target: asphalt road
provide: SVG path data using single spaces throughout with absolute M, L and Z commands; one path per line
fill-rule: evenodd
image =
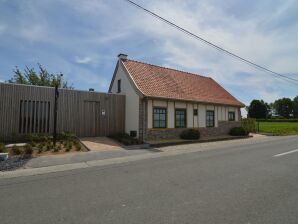
M 254 143 L 242 145 L 238 144 L 226 147 L 224 143 L 217 149 L 174 156 L 143 160 L 129 163 L 69 171 L 36 176 L 24 177 L 9 179 L 0 179 L 0 224 L 46 224 L 91 223 L 118 224 L 175 223 L 179 224 L 188 223 L 197 223 L 210 224 L 219 223 L 252 224 L 256 223 L 265 224 L 287 224 L 298 224 L 298 151 L 292 151 L 298 149 L 298 136 L 289 138 L 274 138 L 269 142 Z

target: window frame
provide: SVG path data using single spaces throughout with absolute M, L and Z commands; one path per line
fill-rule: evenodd
M 215 127 L 215 111 L 213 110 L 206 110 L 206 127 L 208 128 Z M 210 120 L 207 119 L 211 116 L 207 114 L 212 112 L 213 116 L 212 122 L 213 121 L 211 125 L 210 124 Z
M 193 109 L 193 116 L 198 116 L 198 109 Z
M 166 107 L 153 107 L 152 114 L 152 127 L 158 129 L 167 128 L 167 122 L 168 114 L 167 114 L 168 112 Z M 164 119 L 165 123 L 165 124 L 166 125 L 161 127 L 160 125 L 160 121 L 164 121 L 159 119 L 159 121 L 158 119 L 159 124 L 158 128 L 157 126 L 155 126 L 155 112 L 156 108 L 158 110 L 165 110 L 165 121 Z M 159 115 L 164 113 L 158 113 Z
M 236 120 L 235 113 L 234 111 L 229 111 L 228 114 L 228 121 L 235 121 Z M 232 117 L 234 118 L 230 119 L 230 114 L 234 114 L 233 115 Z
M 120 93 L 121 91 L 121 79 L 118 79 L 117 82 L 117 93 Z
M 175 128 L 187 128 L 187 110 L 183 108 L 175 108 Z M 177 116 L 176 112 L 178 111 L 183 111 L 184 113 L 184 127 L 180 126 L 177 125 Z

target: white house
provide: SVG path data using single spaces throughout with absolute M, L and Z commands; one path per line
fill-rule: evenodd
M 125 131 L 130 134 L 137 136 L 143 140 L 159 138 L 177 138 L 181 132 L 187 128 L 198 128 L 203 136 L 227 134 L 232 127 L 239 126 L 241 117 L 240 108 L 245 106 L 211 78 L 173 69 L 149 64 L 128 59 L 126 54 L 119 54 L 117 63 L 109 89 L 110 93 L 122 94 L 126 95 L 125 126 Z

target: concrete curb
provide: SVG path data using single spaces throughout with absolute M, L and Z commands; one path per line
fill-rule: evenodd
M 150 144 L 150 147 L 156 147 L 156 148 L 168 146 L 177 145 L 189 144 L 198 143 L 204 143 L 211 142 L 222 141 L 233 140 L 244 139 L 254 137 L 249 135 L 250 136 L 233 136 L 221 138 L 215 139 L 191 140 L 182 141 L 172 142 L 166 142 L 162 143 Z

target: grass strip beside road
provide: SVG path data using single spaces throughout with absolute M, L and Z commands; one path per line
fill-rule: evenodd
M 274 135 L 294 135 L 298 134 L 298 122 L 259 122 L 259 132 L 262 133 L 270 133 Z

